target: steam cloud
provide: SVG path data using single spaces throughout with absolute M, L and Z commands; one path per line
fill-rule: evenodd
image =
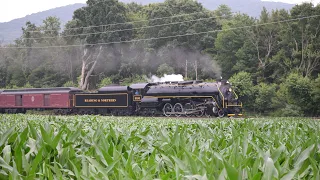
M 172 74 L 170 75 L 164 74 L 164 76 L 159 78 L 160 77 L 158 77 L 154 75 L 153 75 L 149 81 L 150 82 L 167 82 L 170 81 L 168 82 L 172 81 L 170 82 L 177 81 L 184 81 L 184 79 L 182 75 L 180 74 Z

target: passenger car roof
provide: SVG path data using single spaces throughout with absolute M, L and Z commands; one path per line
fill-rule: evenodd
M 78 92 L 82 92 L 82 90 L 77 88 L 71 87 L 57 87 L 55 88 L 35 88 L 19 89 L 3 90 L 4 91 L 0 94 L 46 94 L 63 93 Z

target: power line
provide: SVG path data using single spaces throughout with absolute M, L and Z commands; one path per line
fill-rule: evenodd
M 57 48 L 76 47 L 90 46 L 103 45 L 117 44 L 128 43 L 144 41 L 156 40 L 163 39 L 167 39 L 171 38 L 188 36 L 199 35 L 217 32 L 242 29 L 254 27 L 269 25 L 279 23 L 289 22 L 294 21 L 311 18 L 318 17 L 320 17 L 320 15 L 312 15 L 314 16 L 309 16 L 291 19 L 266 23 L 257 24 L 248 26 L 243 26 L 225 29 L 219 30 L 215 30 L 203 32 L 195 33 L 189 33 L 180 35 L 168 36 L 154 38 L 138 39 L 125 41 L 111 42 L 106 43 L 86 44 L 67 45 L 57 46 L 53 46 L 25 47 L 0 47 L 0 49 L 38 49 Z
M 169 23 L 165 24 L 161 24 L 152 26 L 143 26 L 138 28 L 134 28 L 115 30 L 109 31 L 97 32 L 91 33 L 75 34 L 71 35 L 57 36 L 53 37 L 47 36 L 48 37 L 31 38 L 20 38 L 23 40 L 29 40 L 46 39 L 54 39 L 60 37 L 58 38 L 69 37 L 74 37 L 79 36 L 92 35 L 103 34 L 117 32 L 129 31 L 133 30 L 146 29 L 157 27 L 160 27 L 165 26 L 178 24 L 192 22 L 206 20 L 217 18 L 218 17 L 211 17 L 207 18 L 203 18 L 192 20 L 177 22 Z
M 88 26 L 73 28 L 69 28 L 63 30 L 67 31 L 70 30 L 85 29 L 92 28 L 105 27 L 118 25 L 131 24 L 143 22 L 159 20 L 166 19 L 174 18 L 178 17 L 189 16 L 197 14 L 204 14 L 209 12 L 205 12 L 201 11 L 199 12 L 189 13 L 176 15 L 164 17 L 159 18 L 155 18 L 146 20 L 133 21 L 129 22 L 117 23 L 101 25 L 93 26 Z M 34 33 L 37 32 L 51 32 L 56 30 L 40 30 L 38 31 L 25 31 L 28 32 Z M 105 1 L 100 1 L 90 6 L 92 7 L 102 2 L 107 2 Z M 235 8 L 244 7 L 242 6 L 235 6 L 237 7 L 232 7 Z M 233 14 L 237 12 L 231 12 Z M 221 16 L 216 16 L 219 17 L 223 17 Z
M 152 21 L 166 19 L 174 18 L 179 17 L 188 16 L 202 13 L 200 14 L 206 13 L 204 12 L 194 12 L 196 13 L 183 14 L 172 16 L 165 17 L 159 18 L 150 19 L 146 20 L 133 21 L 129 22 L 117 23 L 101 25 L 93 26 L 87 26 L 83 27 L 71 28 L 64 29 L 65 31 L 81 29 L 85 29 L 94 28 L 105 27 L 119 25 L 132 24 L 142 22 Z M 32 33 L 47 32 L 51 32 L 56 30 L 40 30 L 38 31 L 25 31 L 28 32 Z
M 142 22 L 152 21 L 156 20 L 167 19 L 178 17 L 187 16 L 197 14 L 203 14 L 208 12 L 206 12 L 200 11 L 202 12 L 198 12 L 182 14 L 171 16 L 166 17 L 156 18 L 145 20 L 135 21 L 120 23 L 107 24 L 103 25 L 93 26 L 80 27 L 74 28 L 70 28 L 64 29 L 65 31 L 68 30 L 85 29 L 90 28 L 104 27 L 117 25 L 130 24 Z M 28 32 L 32 33 L 39 32 L 51 32 L 56 30 L 40 30 L 38 31 L 25 31 Z M 104 1 L 99 1 L 96 3 L 90 6 L 91 7 L 93 7 L 101 3 L 108 1 L 108 0 Z M 244 6 L 237 6 L 231 7 L 227 6 L 232 9 L 233 8 L 239 8 Z M 233 14 L 237 12 L 231 12 Z M 87 5 L 86 7 L 88 7 Z

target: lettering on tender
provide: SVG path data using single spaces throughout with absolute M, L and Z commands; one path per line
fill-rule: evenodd
M 84 102 L 90 103 L 103 102 L 101 103 L 109 102 L 114 103 L 118 100 L 114 99 L 84 99 Z

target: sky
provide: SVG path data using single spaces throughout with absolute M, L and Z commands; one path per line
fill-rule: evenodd
M 85 0 L 0 0 L 0 22 L 7 22 L 14 19 L 23 17 L 30 14 L 35 13 L 42 11 L 48 10 L 54 8 L 76 3 L 84 3 L 87 1 Z M 272 0 L 275 1 L 296 4 L 308 1 L 310 2 L 310 0 Z M 319 3 L 320 1 L 320 0 L 313 0 L 314 3 Z

